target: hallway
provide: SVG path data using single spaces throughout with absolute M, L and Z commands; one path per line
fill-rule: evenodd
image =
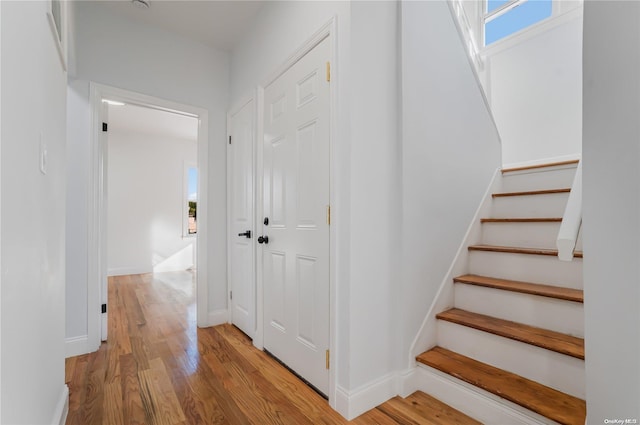
M 254 348 L 250 340 L 233 326 L 225 325 L 199 330 L 195 323 L 194 274 L 187 272 L 161 273 L 112 277 L 109 281 L 109 338 L 96 353 L 66 359 L 66 382 L 70 389 L 68 425 L 123 424 L 167 425 L 180 424 L 341 424 L 348 422 L 328 406 L 327 402 L 268 355 Z M 432 410 L 435 422 L 423 417 L 420 422 L 407 420 L 397 408 L 402 408 L 400 401 L 395 399 L 378 408 L 370 411 L 351 422 L 355 424 L 438 423 L 439 410 Z

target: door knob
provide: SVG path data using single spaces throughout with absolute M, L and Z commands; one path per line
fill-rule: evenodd
M 269 239 L 268 236 L 260 236 L 258 239 L 258 243 L 260 244 L 265 243 L 263 244 L 267 244 L 269 243 Z
M 243 233 L 239 233 L 238 236 L 245 236 L 247 238 L 251 238 L 251 232 L 252 231 L 248 230 L 247 231 Z

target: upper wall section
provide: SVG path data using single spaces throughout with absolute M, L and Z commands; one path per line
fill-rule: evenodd
M 231 101 L 237 101 L 241 98 L 251 94 L 256 85 L 264 81 L 273 72 L 310 37 L 333 17 L 337 17 L 339 38 L 341 45 L 348 40 L 344 37 L 348 32 L 350 5 L 349 1 L 306 1 L 302 2 L 294 1 L 269 1 L 263 6 L 251 30 L 245 36 L 243 40 L 233 51 L 231 57 Z
M 499 41 L 480 51 L 484 64 L 481 76 L 502 140 L 502 162 L 506 165 L 525 164 L 552 158 L 575 157 L 581 153 L 582 146 L 582 7 L 578 6 L 560 15 L 539 23 L 510 38 Z
M 73 5 L 75 44 L 76 78 L 93 81 L 194 106 L 225 112 L 228 94 L 228 54 L 170 32 L 115 15 L 99 1 L 75 1 Z
M 454 21 L 446 0 L 417 2 L 403 2 L 402 7 L 402 206 L 403 238 L 402 242 L 403 310 L 405 319 L 402 351 L 406 353 L 439 289 L 496 169 L 500 166 L 500 139 Z

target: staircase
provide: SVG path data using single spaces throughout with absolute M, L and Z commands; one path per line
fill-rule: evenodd
M 585 424 L 584 324 L 583 311 L 581 239 L 577 243 L 573 262 L 563 262 L 558 259 L 555 243 L 570 190 L 577 160 L 518 169 L 503 170 L 497 191 L 491 195 L 489 215 L 480 219 L 480 243 L 468 245 L 467 273 L 453 278 L 453 307 L 436 313 L 436 346 L 417 356 L 418 366 L 433 376 L 425 391 L 471 417 L 486 423 L 538 423 Z M 488 400 L 506 413 L 498 419 L 486 409 L 473 407 L 479 399 Z M 458 395 L 452 396 L 454 388 Z

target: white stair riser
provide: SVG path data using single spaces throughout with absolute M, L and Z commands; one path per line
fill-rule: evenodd
M 483 223 L 481 228 L 482 234 L 482 244 L 509 246 L 543 248 L 555 248 L 555 244 L 560 224 L 559 222 L 544 222 L 522 223 L 513 222 L 499 223 L 490 222 L 488 223 Z
M 484 276 L 551 285 L 577 289 L 583 289 L 583 282 L 582 260 L 577 258 L 570 262 L 564 262 L 553 256 L 476 251 L 469 251 L 469 273 Z
M 583 304 L 540 296 L 458 283 L 454 285 L 455 307 L 465 310 L 498 318 L 517 322 L 579 337 L 584 337 L 584 319 Z
M 471 328 L 444 321 L 438 321 L 438 344 L 442 347 L 482 362 L 519 375 L 568 394 L 585 399 L 585 376 L 584 361 L 552 351 Z
M 563 217 L 569 193 L 557 193 L 538 195 L 510 196 L 493 198 L 492 203 L 492 217 L 497 218 L 550 217 Z
M 563 187 L 571 187 L 574 179 L 576 167 L 551 170 L 544 169 L 507 173 L 503 174 L 502 183 L 502 191 L 519 191 L 536 190 L 551 189 Z

